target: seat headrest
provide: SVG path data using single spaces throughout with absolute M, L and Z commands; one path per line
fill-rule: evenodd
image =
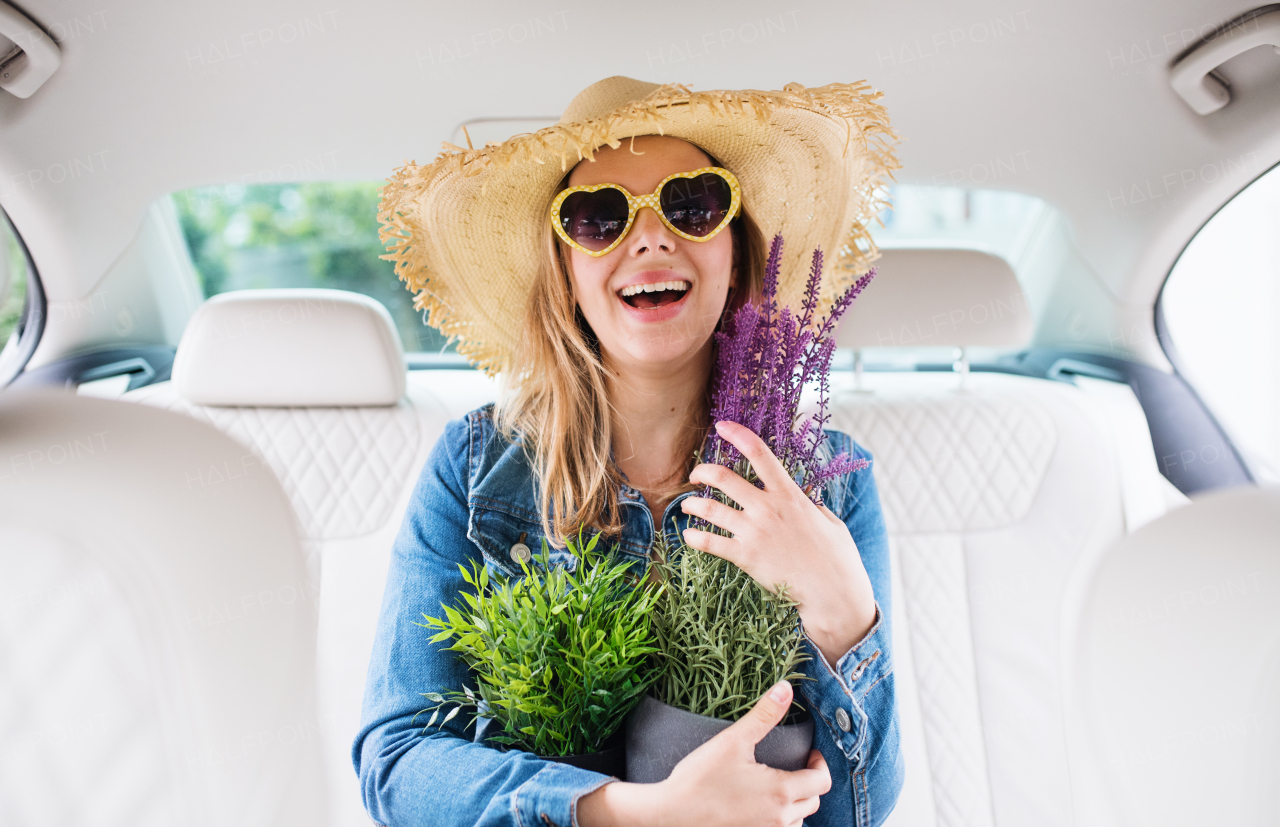
M 406 365 L 400 339 L 389 313 L 377 300 L 352 292 L 328 289 L 261 289 L 229 292 L 213 296 L 198 309 L 186 327 L 177 350 L 171 376 L 176 389 L 187 400 L 200 405 L 280 407 L 293 406 L 382 406 L 395 404 L 405 393 Z
M 883 248 L 876 277 L 855 302 L 842 320 L 836 336 L 838 346 L 858 349 L 868 347 L 971 346 L 1020 347 L 1029 343 L 1035 325 L 1014 271 L 1004 259 L 984 251 L 967 248 Z

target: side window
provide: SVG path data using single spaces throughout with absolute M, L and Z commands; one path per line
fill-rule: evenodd
M 377 207 L 381 182 L 310 181 L 293 183 L 235 184 L 188 189 L 173 194 L 187 243 L 206 298 L 225 291 L 260 288 L 322 287 L 361 292 L 379 301 L 390 311 L 407 352 L 454 352 L 440 332 L 424 324 L 421 313 L 413 308 L 413 297 L 395 275 L 392 264 L 379 258 L 386 252 L 378 238 Z
M 16 329 L 21 318 L 27 291 L 28 277 L 25 256 L 7 221 L 0 217 L 0 343 L 8 342 Z
M 25 248 L 4 211 L 0 208 L 0 389 L 6 387 L 21 371 L 36 349 L 44 330 L 46 306 L 38 274 L 32 270 Z
M 1168 338 L 1165 344 L 1172 360 L 1226 429 L 1252 469 L 1264 480 L 1280 481 L 1280 229 L 1280 170 L 1279 166 L 1266 173 L 1224 206 L 1199 232 L 1180 256 L 1163 288 L 1160 303 Z M 1200 457 L 1210 463 L 1214 457 Z

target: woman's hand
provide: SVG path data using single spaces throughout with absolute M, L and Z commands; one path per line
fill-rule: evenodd
M 754 747 L 784 717 L 791 704 L 793 690 L 788 682 L 781 682 L 770 689 L 745 716 L 680 761 L 668 779 L 656 784 L 609 783 L 579 800 L 577 820 L 584 827 L 629 827 L 635 825 L 666 827 L 800 827 L 804 818 L 818 811 L 820 796 L 830 790 L 832 780 L 821 753 L 813 749 L 806 769 L 793 772 L 780 771 L 755 762 Z
M 820 507 L 811 502 L 761 438 L 744 425 L 723 420 L 715 424 L 718 434 L 745 455 L 766 488 L 762 491 L 725 466 L 703 463 L 694 468 L 689 480 L 712 486 L 743 507 L 741 511 L 706 497 L 689 497 L 680 502 L 683 510 L 733 534 L 732 538 L 692 528 L 683 531 L 686 544 L 734 563 L 770 592 L 785 582 L 789 597 L 797 602 L 805 630 L 832 665 L 864 637 L 875 621 L 875 603 L 870 581 L 848 527 L 824 505 Z

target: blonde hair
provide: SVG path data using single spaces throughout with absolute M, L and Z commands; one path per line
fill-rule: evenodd
M 613 406 L 607 391 L 610 374 L 601 357 L 598 339 L 579 310 L 560 241 L 544 219 L 540 242 L 542 255 L 522 327 L 520 348 L 504 382 L 506 386 L 495 407 L 495 426 L 509 441 L 522 434 L 525 449 L 539 485 L 539 506 L 543 533 L 549 545 L 561 549 L 580 527 L 595 527 L 607 537 L 620 534 L 623 526 L 616 494 L 623 478 L 611 459 Z M 729 292 L 717 331 L 740 305 L 759 296 L 767 250 L 763 235 L 744 205 L 730 226 L 737 283 Z M 688 459 L 677 484 L 659 490 L 664 500 L 700 486 L 686 482 L 709 425 L 710 382 L 679 449 Z M 547 201 L 569 185 L 567 174 Z

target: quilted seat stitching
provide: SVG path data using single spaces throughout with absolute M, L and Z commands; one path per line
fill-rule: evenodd
M 950 394 L 924 394 L 890 399 L 841 398 L 834 407 L 836 424 L 878 458 L 887 522 L 891 531 L 953 531 L 995 528 L 1021 521 L 1029 510 L 1056 445 L 1056 432 L 1051 417 L 1037 405 L 1006 394 L 981 398 Z
M 278 477 L 309 539 L 336 539 L 370 534 L 386 523 L 406 481 L 422 435 L 412 405 L 404 400 L 391 408 L 263 408 L 241 407 L 217 408 L 193 405 L 178 397 L 170 398 L 157 394 L 138 400 L 198 418 L 222 430 L 261 456 Z
M 956 538 L 936 535 L 927 538 L 895 537 L 893 541 L 899 547 L 910 633 L 914 651 L 931 779 L 940 827 L 983 827 L 993 824 L 983 733 L 977 698 L 976 673 L 973 659 L 963 555 Z

